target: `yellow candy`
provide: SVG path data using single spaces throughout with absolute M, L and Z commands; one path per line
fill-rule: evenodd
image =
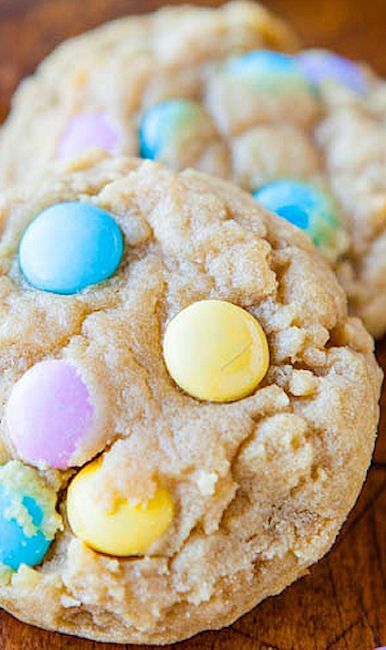
M 95 498 L 95 480 L 102 461 L 98 460 L 89 464 L 77 474 L 69 486 L 67 498 L 67 513 L 69 522 L 75 535 L 95 550 L 109 555 L 124 556 L 140 555 L 144 554 L 151 544 L 160 538 L 167 529 L 173 517 L 174 509 L 170 494 L 163 488 L 159 486 L 153 498 L 144 504 L 131 505 L 128 501 L 124 500 L 118 502 L 113 512 L 108 512 L 104 510 Z
M 240 399 L 252 393 L 265 376 L 269 365 L 269 351 L 266 336 L 258 321 L 245 310 L 228 302 L 219 300 L 204 300 L 192 304 L 177 315 L 169 324 L 166 330 L 163 349 L 165 362 L 170 374 L 178 385 L 185 391 L 198 399 L 219 402 L 226 402 Z

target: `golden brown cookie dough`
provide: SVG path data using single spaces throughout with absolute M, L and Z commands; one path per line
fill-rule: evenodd
M 360 491 L 371 457 L 377 424 L 381 374 L 373 355 L 373 342 L 358 318 L 347 317 L 346 299 L 334 275 L 303 232 L 257 205 L 251 195 L 224 181 L 190 170 L 177 174 L 156 163 L 135 160 L 86 158 L 61 173 L 50 175 L 33 190 L 12 190 L 1 198 L 0 289 L 1 438 L 5 449 L 2 461 L 19 457 L 11 442 L 4 410 L 16 382 L 34 365 L 46 360 L 65 360 L 74 364 L 93 390 L 94 404 L 100 404 L 107 440 L 95 498 L 109 512 L 118 498 L 147 503 L 160 483 L 172 498 L 172 518 L 165 532 L 141 555 L 121 559 L 96 552 L 74 535 L 67 520 L 67 485 L 78 469 L 62 470 L 40 467 L 39 476 L 57 495 L 57 507 L 64 521 L 43 562 L 33 569 L 25 566 L 1 579 L 0 604 L 25 622 L 93 639 L 129 643 L 167 643 L 186 638 L 202 630 L 226 626 L 268 596 L 279 593 L 328 551 Z M 206 299 L 225 300 L 245 309 L 262 325 L 271 355 L 267 374 L 251 395 L 228 404 L 200 401 L 179 390 L 166 369 L 162 349 L 165 330 L 171 319 L 192 303 Z M 69 296 L 33 289 L 22 275 L 17 260 L 19 241 L 27 226 L 43 209 L 64 201 L 81 202 L 107 210 L 118 224 L 124 236 L 124 255 L 116 272 L 104 282 Z
M 147 16 L 123 18 L 65 43 L 43 62 L 34 75 L 23 82 L 14 99 L 13 109 L 0 137 L 0 186 L 7 187 L 14 183 L 34 181 L 55 161 L 68 159 L 81 148 L 74 141 L 74 130 L 81 131 L 85 149 L 94 143 L 113 153 L 140 154 L 139 129 L 146 111 L 158 102 L 172 99 L 193 101 L 197 108 L 181 127 L 179 136 L 170 139 L 158 157 L 174 169 L 192 167 L 236 181 L 250 192 L 275 179 L 287 178 L 305 181 L 332 195 L 336 203 L 336 212 L 347 232 L 347 238 L 339 237 L 330 256 L 348 296 L 351 312 L 362 317 L 370 331 L 380 337 L 386 328 L 386 175 L 385 84 L 363 66 L 365 92 L 355 92 L 340 83 L 322 82 L 315 93 L 296 82 L 280 91 L 283 80 L 257 92 L 236 75 L 223 74 L 228 62 L 243 53 L 260 49 L 292 52 L 297 50 L 297 40 L 286 25 L 255 3 L 235 1 L 216 9 L 190 7 L 168 8 Z M 92 131 L 99 128 L 103 133 L 93 141 Z
M 171 7 L 140 17 L 132 16 L 114 21 L 62 44 L 40 65 L 36 74 L 24 80 L 14 97 L 12 115 L 1 133 L 0 183 L 2 187 L 39 178 L 49 162 L 56 161 L 59 154 L 60 142 L 72 117 L 84 112 L 96 115 L 107 121 L 106 130 L 112 129 L 118 136 L 116 151 L 134 155 L 138 153 L 137 129 L 139 112 L 162 99 L 180 97 L 198 99 L 202 96 L 207 77 L 224 57 L 243 53 L 251 49 L 269 48 L 295 51 L 297 38 L 288 26 L 257 3 L 237 0 L 217 9 L 189 6 Z M 209 153 L 207 166 L 215 171 L 223 152 L 221 146 L 219 155 Z M 206 127 L 203 134 L 218 137 L 215 127 Z M 191 152 L 186 152 L 185 165 L 197 162 Z M 205 142 L 197 144 L 195 153 L 202 153 L 209 143 Z M 29 138 L 22 138 L 22 132 L 29 133 Z M 29 104 L 29 111 L 25 112 L 23 106 Z M 40 143 L 38 151 L 35 144 L 39 139 Z

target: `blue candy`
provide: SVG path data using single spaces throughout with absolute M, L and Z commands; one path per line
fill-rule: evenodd
M 288 180 L 276 180 L 264 186 L 255 192 L 254 196 L 256 200 L 269 210 L 281 216 L 305 231 L 309 225 L 309 217 L 311 212 L 318 203 L 318 198 L 314 191 L 306 184 L 298 181 Z
M 123 238 L 121 230 L 110 214 L 96 206 L 79 202 L 67 202 L 51 206 L 39 214 L 26 230 L 20 243 L 19 252 L 19 262 L 22 273 L 31 285 L 38 289 L 59 294 L 74 294 L 91 285 L 99 283 L 107 279 L 116 271 L 123 254 Z
M 51 541 L 47 539 L 39 529 L 43 519 L 43 511 L 33 498 L 26 496 L 22 499 L 22 504 L 28 512 L 34 525 L 38 530 L 34 535 L 28 536 L 24 531 L 23 527 L 13 517 L 7 518 L 7 510 L 10 506 L 12 502 L 12 494 L 5 488 L 1 486 L 0 489 L 0 562 L 4 565 L 16 571 L 22 563 L 30 566 L 34 566 L 40 563 L 44 558 L 50 546 Z
M 296 59 L 292 56 L 280 52 L 265 50 L 258 50 L 249 52 L 231 60 L 227 65 L 228 71 L 238 75 L 253 75 L 257 72 L 268 72 L 280 74 L 286 74 L 296 72 L 297 68 Z
M 258 50 L 249 52 L 231 60 L 225 65 L 225 71 L 228 76 L 234 77 L 252 84 L 261 89 L 284 91 L 289 88 L 309 91 L 313 90 L 302 74 L 295 57 L 274 51 L 262 50 Z
M 62 528 L 62 521 L 60 516 L 56 511 L 56 504 L 57 496 L 55 491 L 45 483 L 36 470 L 18 461 L 10 461 L 0 467 L 0 563 L 2 569 L 17 571 L 20 565 L 36 566 L 43 560 L 58 529 Z
M 295 180 L 284 179 L 271 182 L 254 193 L 254 198 L 265 207 L 308 233 L 316 246 L 323 247 L 334 246 L 337 233 L 339 226 L 339 222 L 334 213 L 334 206 L 329 197 L 311 185 Z
M 178 140 L 184 132 L 194 129 L 195 124 L 200 120 L 207 119 L 203 110 L 199 105 L 194 102 L 184 99 L 174 99 L 160 102 L 146 111 L 142 119 L 139 132 L 140 156 L 145 159 L 157 160 L 161 158 L 166 146 L 174 141 Z

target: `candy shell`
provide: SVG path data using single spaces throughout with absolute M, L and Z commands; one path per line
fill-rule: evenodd
M 37 364 L 24 374 L 14 386 L 6 406 L 6 421 L 10 437 L 20 457 L 27 462 L 36 465 L 42 464 L 61 469 L 71 466 L 71 459 L 77 449 L 88 436 L 93 427 L 94 411 L 88 389 L 75 366 L 62 360 L 49 360 Z
M 321 50 L 306 50 L 297 56 L 299 67 L 306 79 L 312 84 L 317 86 L 324 81 L 333 81 L 350 89 L 354 92 L 361 95 L 365 94 L 366 90 L 366 80 L 364 74 L 360 68 L 351 61 L 332 52 Z
M 141 157 L 145 159 L 158 160 L 164 159 L 167 154 L 168 147 L 175 145 L 183 138 L 187 136 L 191 137 L 196 129 L 209 120 L 204 111 L 197 103 L 184 99 L 174 99 L 161 102 L 153 106 L 145 112 L 142 119 L 139 132 L 140 150 Z
M 252 393 L 263 379 L 269 366 L 269 352 L 266 336 L 258 321 L 244 309 L 223 300 L 204 300 L 192 304 L 179 313 L 168 325 L 165 334 L 163 346 L 164 359 L 169 372 L 176 384 L 189 394 L 198 399 L 219 402 L 227 402 L 240 399 Z
M 157 488 L 153 498 L 145 503 L 131 503 L 129 498 L 120 500 L 112 511 L 106 511 L 95 498 L 95 488 L 98 483 L 98 474 L 102 461 L 98 459 L 88 465 L 80 471 L 70 484 L 67 496 L 67 514 L 70 525 L 75 535 L 94 550 L 110 555 L 124 557 L 145 554 L 151 545 L 162 537 L 168 528 L 173 518 L 174 510 L 173 503 L 168 491 L 161 487 Z
M 22 563 L 32 567 L 42 562 L 55 536 L 56 531 L 62 527 L 61 519 L 55 510 L 56 494 L 45 484 L 36 471 L 16 461 L 12 461 L 0 467 L 0 564 L 16 572 Z
M 238 78 L 256 86 L 259 91 L 272 91 L 283 92 L 289 90 L 304 90 L 311 91 L 311 88 L 301 72 L 295 57 L 275 51 L 263 50 L 258 50 L 249 52 L 231 60 L 227 64 L 225 69 L 227 75 Z
M 289 179 L 280 179 L 264 186 L 254 193 L 255 199 L 270 211 L 274 212 L 307 233 L 315 244 L 327 258 L 332 259 L 336 251 L 340 249 L 344 234 L 337 216 L 335 206 L 331 198 L 321 191 L 309 184 Z
M 100 112 L 83 112 L 72 117 L 69 121 L 65 129 L 57 148 L 57 158 L 62 162 L 68 162 L 88 150 L 95 148 L 101 149 L 110 153 L 116 153 L 119 147 L 121 138 L 120 134 L 104 114 Z
M 41 212 L 27 228 L 21 240 L 19 251 L 19 261 L 21 270 L 28 282 L 37 289 L 62 294 L 74 294 L 94 284 L 100 283 L 110 277 L 116 270 L 121 260 L 123 252 L 123 238 L 121 230 L 111 215 L 105 211 L 93 205 L 79 202 L 67 202 L 53 205 Z

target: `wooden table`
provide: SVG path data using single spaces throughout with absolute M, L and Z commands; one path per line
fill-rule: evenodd
M 367 650 L 386 644 L 386 391 L 383 398 L 384 412 L 375 456 L 366 485 L 356 506 L 330 554 L 311 570 L 310 574 L 278 597 L 268 600 L 227 630 L 216 633 L 206 633 L 178 646 L 178 650 Z M 0 119 L 6 115 L 11 93 L 20 78 L 34 68 L 37 62 L 60 41 L 111 18 L 128 13 L 144 12 L 164 4 L 161 0 L 0 0 Z M 386 74 L 386 0 L 267 0 L 266 4 L 292 21 L 306 44 L 330 47 L 347 56 L 366 59 L 381 73 Z M 0 650 L 115 650 L 136 647 L 93 643 L 39 630 L 19 623 L 6 613 L 0 613 Z M 386 369 L 386 342 L 378 344 L 378 357 Z M 201 4 L 222 4 L 213 0 L 203 0 Z

